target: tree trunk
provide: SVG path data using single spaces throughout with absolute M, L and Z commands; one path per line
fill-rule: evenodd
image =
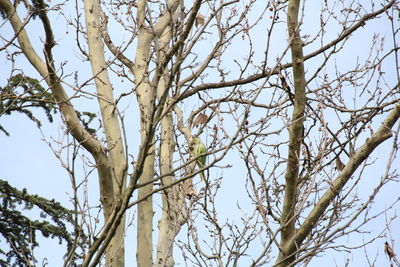
M 139 35 L 134 71 L 137 95 L 140 110 L 141 130 L 141 140 L 142 144 L 147 141 L 149 133 L 149 126 L 152 122 L 155 97 L 154 89 L 150 84 L 147 74 L 148 63 L 150 58 L 150 47 L 153 36 L 145 28 L 143 24 L 141 24 Z M 150 196 L 138 204 L 137 231 L 137 252 L 136 254 L 138 267 L 152 266 L 153 262 L 152 258 L 153 244 L 152 246 L 153 216 L 152 196 Z M 154 151 L 153 140 L 150 140 L 152 144 L 145 159 L 143 170 L 139 180 L 140 183 L 147 183 L 152 181 L 154 177 Z M 151 183 L 138 189 L 138 200 L 150 194 L 154 188 Z M 145 0 L 138 3 L 138 18 L 145 13 Z M 144 20 L 139 22 L 144 24 Z
M 176 236 L 185 220 L 184 212 L 185 206 L 184 195 L 180 193 L 179 185 L 168 187 L 171 184 L 175 181 L 174 176 L 166 176 L 161 180 L 162 186 L 167 186 L 167 187 L 162 194 L 162 216 L 158 223 L 159 233 L 157 247 L 156 266 L 162 267 L 165 266 L 174 266 L 173 251 L 173 244 L 175 236 Z M 172 161 L 173 157 L 174 145 L 173 123 L 172 114 L 169 113 L 162 119 L 161 128 L 160 164 L 161 174 L 162 175 L 170 173 L 173 168 Z
M 172 14 L 177 8 L 179 2 L 173 0 L 168 2 L 166 7 L 155 24 L 148 26 L 146 20 L 146 9 L 147 1 L 143 0 L 138 2 L 137 7 L 137 22 L 139 26 L 139 32 L 138 41 L 135 59 L 135 65 L 132 71 L 135 77 L 136 91 L 140 111 L 141 129 L 141 143 L 147 142 L 150 136 L 154 136 L 151 133 L 154 122 L 154 118 L 156 94 L 156 89 L 150 82 L 148 75 L 148 66 L 150 59 L 150 47 L 153 40 L 160 37 L 171 21 Z M 153 189 L 152 181 L 155 175 L 154 170 L 154 137 L 150 139 L 151 145 L 145 159 L 143 171 L 139 180 L 141 184 L 149 183 L 139 188 L 138 193 L 138 199 L 147 198 L 138 204 L 137 247 L 137 266 L 141 267 L 152 266 L 153 262 L 152 256 L 153 248 L 152 238 L 153 224 L 153 209 L 151 193 Z
M 125 158 L 121 132 L 117 115 L 117 112 L 113 95 L 113 89 L 108 76 L 107 68 L 107 64 L 104 57 L 104 44 L 101 35 L 100 28 L 100 2 L 96 0 L 84 0 L 87 31 L 87 36 L 89 48 L 89 57 L 97 91 L 98 99 L 107 141 L 109 160 L 111 166 L 109 176 L 100 181 L 101 195 L 102 204 L 105 206 L 104 211 L 106 221 L 110 214 L 107 212 L 111 207 L 116 198 L 120 197 L 125 189 L 127 164 Z M 106 266 L 124 267 L 124 236 L 125 220 L 123 218 L 107 248 L 106 255 Z M 113 199 L 104 199 L 108 195 L 113 195 Z M 114 185 L 110 188 L 104 185 L 112 183 Z
M 302 42 L 299 35 L 298 13 L 300 0 L 290 0 L 288 8 L 288 29 L 293 67 L 294 91 L 294 105 L 291 124 L 289 128 L 289 144 L 288 159 L 285 177 L 285 193 L 281 224 L 281 237 L 280 246 L 282 247 L 294 236 L 295 228 L 296 214 L 294 213 L 298 194 L 297 189 L 297 185 L 299 169 L 300 149 L 303 136 L 303 132 L 304 114 L 306 102 L 305 95 L 305 81 L 304 64 Z M 295 260 L 295 250 L 287 251 L 281 250 L 278 257 L 278 262 L 281 262 L 276 266 L 287 266 Z
M 166 188 L 162 193 L 162 216 L 158 223 L 159 233 L 157 245 L 156 266 L 162 267 L 167 266 L 174 266 L 173 251 L 173 243 L 176 236 L 185 220 L 185 201 L 184 196 L 179 189 L 179 185 L 170 186 L 175 180 L 173 175 L 168 175 L 173 169 L 173 157 L 175 145 L 174 140 L 174 127 L 172 113 L 168 112 L 161 120 L 161 138 L 159 154 L 160 158 L 160 176 L 167 175 L 161 179 L 161 185 Z M 171 28 L 168 26 L 157 43 L 158 49 L 158 61 L 162 63 L 169 48 L 169 43 L 171 39 Z M 159 102 L 168 94 L 169 70 L 165 69 L 161 76 L 158 86 L 157 95 Z M 168 107 L 169 104 L 167 100 L 164 107 Z

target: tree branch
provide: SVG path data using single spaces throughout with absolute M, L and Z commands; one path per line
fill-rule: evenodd
M 7 0 L 0 0 L 0 7 L 5 13 L 13 28 L 15 33 L 18 34 L 18 41 L 24 54 L 28 60 L 44 79 L 52 91 L 56 101 L 59 106 L 65 122 L 70 132 L 83 146 L 87 150 L 97 159 L 98 163 L 105 164 L 101 159 L 104 155 L 105 151 L 98 140 L 91 135 L 83 126 L 80 122 L 77 116 L 74 108 L 61 84 L 61 79 L 54 73 L 50 75 L 48 71 L 47 65 L 38 55 L 34 49 L 24 28 L 25 24 L 22 23 L 12 3 Z M 49 32 L 46 32 L 47 37 L 52 36 L 50 24 L 43 27 Z M 52 53 L 49 50 L 50 46 L 47 46 L 45 53 L 49 56 Z M 44 23 L 49 23 L 48 21 L 44 21 Z
M 292 62 L 281 65 L 279 69 L 268 70 L 268 69 L 263 70 L 259 73 L 254 74 L 242 79 L 234 80 L 223 82 L 211 83 L 207 83 L 192 87 L 192 88 L 185 91 L 176 99 L 179 101 L 189 97 L 201 91 L 209 89 L 217 89 L 227 87 L 231 87 L 251 83 L 259 80 L 266 77 L 279 74 L 282 69 L 287 69 L 293 67 Z M 346 30 L 338 37 L 327 44 L 323 46 L 317 50 L 305 56 L 304 57 L 304 62 L 324 52 L 342 41 L 353 33 L 361 27 L 365 26 L 366 22 L 385 12 L 387 10 L 392 7 L 396 0 L 391 0 L 388 4 L 384 6 L 380 9 L 374 12 L 367 14 L 363 16 L 351 27 Z
M 338 194 L 346 183 L 350 180 L 353 174 L 361 164 L 374 150 L 380 144 L 392 136 L 391 129 L 400 117 L 400 100 L 398 103 L 389 114 L 375 134 L 366 140 L 365 144 L 350 158 L 344 169 L 340 172 L 339 176 L 335 179 L 330 187 L 316 204 L 301 226 L 296 232 L 292 239 L 281 249 L 285 251 L 292 251 L 296 250 L 311 231 L 332 201 Z
M 294 104 L 291 122 L 289 129 L 289 136 L 288 157 L 285 178 L 285 188 L 281 224 L 281 239 L 280 246 L 284 246 L 292 236 L 295 230 L 295 225 L 296 217 L 294 213 L 297 202 L 298 188 L 297 190 L 298 182 L 300 154 L 300 149 L 304 133 L 304 115 L 306 104 L 306 99 L 305 88 L 306 82 L 305 77 L 303 51 L 303 44 L 299 34 L 299 26 L 298 19 L 300 0 L 289 0 L 287 24 L 289 36 L 291 41 L 290 44 L 292 58 L 294 86 Z M 282 250 L 279 254 L 278 261 L 285 258 L 278 266 L 286 266 L 295 259 L 292 257 L 286 257 L 293 252 Z

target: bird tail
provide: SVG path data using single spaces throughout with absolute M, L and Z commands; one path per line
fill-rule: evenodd
M 206 183 L 206 179 L 204 173 L 204 171 L 200 172 L 200 177 L 202 181 Z

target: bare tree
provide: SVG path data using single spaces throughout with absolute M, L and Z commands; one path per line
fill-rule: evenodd
M 7 100 L 7 105 L 1 106 L 1 116 L 17 109 L 32 115 L 28 109 L 18 107 L 17 103 L 50 103 L 57 106 L 66 129 L 65 135 L 74 137 L 61 147 L 74 147 L 71 160 L 64 161 L 61 151 L 52 150 L 72 180 L 76 243 L 87 234 L 89 238 L 88 247 L 71 245 L 65 259 L 65 267 L 77 263 L 77 251 L 82 249 L 82 266 L 125 266 L 126 242 L 133 242 L 132 237 L 125 238 L 127 227 L 136 227 L 136 262 L 138 266 L 174 266 L 178 247 L 182 255 L 179 260 L 195 266 L 265 265 L 282 266 L 306 265 L 316 256 L 330 249 L 351 250 L 339 238 L 358 234 L 364 226 L 398 207 L 397 199 L 381 210 L 373 205 L 375 197 L 386 185 L 395 183 L 399 176 L 394 164 L 399 148 L 397 120 L 400 116 L 400 80 L 397 45 L 399 2 L 384 0 L 368 4 L 355 1 L 311 2 L 295 0 L 259 1 L 145 1 L 97 1 L 46 3 L 42 0 L 15 2 L 0 0 L 0 9 L 5 20 L 1 27 L 12 26 L 13 31 L 2 33 L 2 55 L 9 60 L 9 84 L 17 77 L 33 76 L 37 78 L 34 87 L 15 84 L 2 91 L 1 99 Z M 83 187 L 90 176 L 98 176 L 102 217 L 91 223 L 95 210 L 88 207 L 88 200 L 79 198 L 79 193 L 91 189 Z M 69 62 L 61 60 L 55 49 L 72 50 L 56 23 L 60 22 L 74 32 L 74 58 Z M 389 151 L 386 164 L 376 178 L 367 174 L 370 169 L 385 163 L 372 154 L 380 146 Z M 207 164 L 203 165 L 194 150 L 196 138 L 200 138 L 207 147 Z M 90 172 L 78 178 L 73 166 L 79 154 Z M 236 213 L 225 220 L 220 214 L 225 204 L 236 202 Z M 356 194 L 363 183 L 375 184 L 367 197 Z M 348 51 L 361 35 L 365 46 L 359 51 Z M 19 58 L 27 60 L 37 73 L 28 73 L 20 63 Z M 227 191 L 227 183 L 242 188 L 238 197 Z M 136 207 L 135 222 L 127 221 L 127 212 Z M 358 245 L 363 247 L 382 237 L 381 233 L 369 237 L 371 241 Z M 31 96 L 40 85 L 41 96 L 25 97 L 27 91 Z M 377 29 L 370 28 L 376 21 L 389 27 Z M 87 110 L 78 111 L 77 104 L 87 103 Z M 99 124 L 93 122 L 92 112 L 99 114 Z M 199 173 L 205 174 L 205 180 L 197 183 Z M 28 28 L 40 26 L 40 31 L 30 32 Z M 42 44 L 32 44 L 37 34 Z M 82 113 L 91 116 L 89 121 L 82 119 Z M 39 105 L 49 112 L 53 106 Z M 82 70 L 87 67 L 91 69 L 90 75 Z M 365 28 L 374 35 L 366 37 Z M 157 225 L 158 238 L 153 236 Z M 383 141 L 392 140 L 391 146 Z

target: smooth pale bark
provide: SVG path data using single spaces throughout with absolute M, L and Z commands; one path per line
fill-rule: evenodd
M 140 26 L 139 30 L 139 34 L 135 60 L 135 65 L 133 72 L 135 76 L 136 92 L 140 110 L 141 142 L 144 143 L 148 139 L 150 122 L 152 124 L 152 115 L 154 111 L 155 90 L 151 87 L 147 73 L 148 65 L 150 57 L 150 45 L 154 35 L 148 32 L 145 26 L 146 1 L 138 1 L 137 20 Z M 137 247 L 136 258 L 138 267 L 153 266 L 153 261 L 152 253 L 153 251 L 152 235 L 153 227 L 153 214 L 152 197 L 151 196 L 137 204 Z M 154 176 L 154 148 L 153 144 L 149 149 L 148 153 L 145 157 L 143 171 L 139 180 L 140 183 L 145 183 L 153 181 Z M 150 194 L 153 189 L 152 183 L 138 189 L 138 200 Z
M 105 219 L 107 220 L 110 215 L 108 212 L 116 198 L 120 197 L 125 189 L 126 171 L 127 166 L 119 123 L 113 95 L 113 89 L 107 71 L 107 65 L 104 55 L 104 44 L 101 36 L 100 17 L 100 2 L 97 0 L 85 0 L 84 4 L 88 44 L 89 48 L 89 57 L 95 82 L 102 119 L 107 141 L 108 152 L 111 167 L 109 176 L 100 181 L 101 195 L 101 200 L 104 206 L 108 206 L 104 210 Z M 124 267 L 124 235 L 125 221 L 123 218 L 120 224 L 116 231 L 107 248 L 106 255 L 106 266 Z M 108 188 L 103 185 L 112 183 L 114 187 Z M 113 195 L 113 199 L 107 199 L 108 195 Z
M 63 116 L 64 121 L 73 137 L 88 151 L 92 154 L 96 162 L 96 166 L 98 171 L 101 198 L 103 205 L 105 217 L 109 214 L 114 197 L 114 188 L 121 188 L 120 186 L 114 187 L 115 181 L 111 177 L 124 177 L 120 174 L 125 172 L 126 167 L 122 166 L 125 162 L 124 156 L 118 164 L 115 164 L 119 157 L 114 155 L 114 160 L 110 160 L 107 151 L 96 138 L 86 131 L 77 116 L 75 110 L 66 93 L 61 83 L 61 80 L 54 71 L 54 62 L 51 61 L 51 46 L 44 49 L 47 56 L 46 63 L 41 59 L 33 48 L 26 32 L 23 28 L 23 25 L 11 2 L 4 0 L 0 0 L 0 7 L 6 14 L 14 30 L 18 34 L 17 38 L 23 52 L 27 59 L 43 78 L 46 82 L 51 90 L 54 98 L 58 105 Z M 114 137 L 120 135 L 118 126 L 115 133 L 107 135 L 109 146 L 111 142 L 114 147 L 121 147 L 109 152 L 109 155 L 114 154 L 121 154 L 122 143 L 117 145 L 119 137 Z M 102 115 L 108 125 L 109 129 L 115 127 L 115 123 L 109 124 L 107 119 L 113 116 L 107 116 L 111 113 L 111 107 L 104 108 L 109 102 L 102 107 Z M 47 37 L 54 35 L 51 31 L 51 26 L 48 21 L 42 20 Z M 115 139 L 109 139 L 109 135 L 113 137 Z M 117 256 L 123 260 L 124 256 Z M 119 248 L 121 244 L 119 240 L 118 244 Z M 112 255 L 117 255 L 113 251 Z M 47 16 L 45 13 L 41 16 Z M 120 181 L 119 185 L 123 185 Z M 114 166 L 117 166 L 117 171 Z
M 32 65 L 39 73 L 46 82 L 51 90 L 54 98 L 58 105 L 63 116 L 64 121 L 69 131 L 73 136 L 86 150 L 90 152 L 95 159 L 99 177 L 99 181 L 104 181 L 102 184 L 104 188 L 112 188 L 113 186 L 111 181 L 106 178 L 110 176 L 110 163 L 105 151 L 105 149 L 98 140 L 88 133 L 78 118 L 74 108 L 67 95 L 61 83 L 61 80 L 51 68 L 49 64 L 53 65 L 53 61 L 46 64 L 38 55 L 34 49 L 19 17 L 11 2 L 7 0 L 0 0 L 0 8 L 6 13 L 7 17 L 11 24 L 15 33 L 18 34 L 17 39 L 25 56 Z M 108 191 L 104 195 L 106 199 L 112 199 L 113 194 L 112 191 Z M 51 29 L 50 25 L 47 25 L 46 30 Z M 46 53 L 51 53 L 51 51 L 46 51 Z M 50 31 L 48 34 L 53 35 Z
M 138 267 L 152 266 L 153 260 L 152 256 L 153 250 L 152 234 L 153 230 L 153 206 L 151 193 L 153 189 L 152 181 L 155 175 L 154 170 L 154 162 L 155 158 L 153 144 L 149 149 L 145 159 L 142 173 L 139 180 L 140 183 L 149 183 L 148 185 L 141 187 L 138 191 L 138 199 L 148 196 L 147 198 L 139 203 L 137 208 L 138 212 L 137 217 L 137 251 L 136 255 Z M 152 105 L 152 96 L 150 86 L 140 86 L 142 87 L 140 91 L 144 98 L 147 96 L 149 100 L 141 99 L 141 105 L 144 105 L 148 107 Z M 142 142 L 147 140 L 147 131 L 146 131 L 148 124 L 144 122 L 148 120 L 151 113 L 148 110 L 145 114 L 141 112 L 141 132 L 142 130 L 141 138 Z
M 400 117 L 400 101 L 389 114 L 374 135 L 367 139 L 364 145 L 359 148 L 354 155 L 352 155 L 342 171 L 339 174 L 337 178 L 333 181 L 331 186 L 324 194 L 316 204 L 304 221 L 300 228 L 296 230 L 295 233 L 280 249 L 288 255 L 295 253 L 305 239 L 310 233 L 335 197 L 339 194 L 344 186 L 351 178 L 354 173 L 364 160 L 366 160 L 377 147 L 383 142 L 392 136 L 392 128 L 399 119 Z M 283 266 L 283 264 L 279 263 L 280 259 L 278 259 L 276 266 Z M 285 266 L 291 266 L 288 262 Z
M 174 266 L 173 251 L 173 243 L 176 236 L 185 220 L 185 207 L 184 195 L 179 191 L 180 185 L 169 187 L 175 180 L 174 176 L 168 175 L 162 178 L 161 184 L 167 188 L 162 192 L 162 214 L 158 224 L 159 232 L 157 246 L 157 251 L 155 265 L 160 267 L 167 266 Z M 160 175 L 170 174 L 173 169 L 173 154 L 175 146 L 174 139 L 174 130 L 173 117 L 170 110 L 161 120 L 161 139 L 159 152 L 160 162 Z M 172 37 L 170 27 L 167 27 L 165 31 L 158 41 L 158 60 L 163 61 L 168 50 L 170 41 Z M 157 94 L 158 100 L 163 99 L 168 92 L 169 70 L 166 68 L 161 77 L 158 85 Z M 170 106 L 166 100 L 165 107 Z
M 65 122 L 72 135 L 93 155 L 100 167 L 104 166 L 106 169 L 108 164 L 104 158 L 104 150 L 99 141 L 90 134 L 86 130 L 80 122 L 77 116 L 74 108 L 60 82 L 62 80 L 58 79 L 56 83 L 51 82 L 46 63 L 38 55 L 34 49 L 19 17 L 12 3 L 7 0 L 0 0 L 0 7 L 6 14 L 7 18 L 11 24 L 16 35 L 18 33 L 17 39 L 23 53 L 28 60 L 46 82 L 52 91 L 54 97 L 59 106 Z
M 155 111 L 156 89 L 150 83 L 148 75 L 148 66 L 150 58 L 150 48 L 152 41 L 160 37 L 165 30 L 167 26 L 171 21 L 171 14 L 178 8 L 178 1 L 168 1 L 167 5 L 163 13 L 154 25 L 150 26 L 146 23 L 146 11 L 147 0 L 140 0 L 137 5 L 137 22 L 139 26 L 139 30 L 138 41 L 135 58 L 135 64 L 132 70 L 135 77 L 136 93 L 139 105 L 140 114 L 141 140 L 142 144 L 148 141 L 149 137 L 154 135 L 150 132 L 154 130 L 154 115 Z M 138 200 L 148 196 L 146 199 L 138 204 L 137 231 L 137 250 L 136 255 L 138 267 L 153 266 L 153 256 L 152 258 L 153 248 L 152 236 L 153 228 L 153 206 L 151 194 L 154 185 L 150 182 L 154 179 L 155 174 L 154 169 L 154 147 L 152 144 L 149 149 L 144 162 L 143 171 L 139 179 L 139 183 L 143 184 L 148 183 L 147 185 L 139 188 L 138 193 Z
M 392 136 L 391 129 L 400 116 L 400 104 L 396 105 L 376 133 L 372 137 L 367 139 L 365 143 L 351 158 L 327 191 L 317 203 L 299 228 L 297 230 L 294 223 L 297 215 L 294 212 L 297 199 L 297 183 L 301 140 L 303 136 L 304 111 L 306 103 L 305 94 L 305 84 L 304 61 L 302 43 L 299 34 L 298 24 L 299 0 L 290 0 L 288 8 L 288 29 L 291 42 L 292 61 L 295 89 L 295 94 L 294 109 L 292 117 L 292 124 L 289 130 L 289 153 L 288 166 L 286 172 L 285 197 L 281 225 L 282 228 L 281 233 L 280 252 L 277 260 L 274 266 L 293 266 L 296 261 L 296 255 L 304 240 L 310 233 L 335 197 L 336 197 L 344 186 L 350 179 L 355 171 L 377 146 L 387 139 Z M 367 20 L 385 11 L 392 3 L 387 6 L 365 17 L 357 25 L 353 26 L 355 30 Z
M 158 225 L 159 231 L 157 247 L 157 252 L 155 266 L 174 266 L 173 251 L 173 244 L 175 236 L 176 236 L 185 220 L 185 205 L 184 196 L 179 189 L 179 185 L 166 188 L 162 193 L 162 215 Z M 161 135 L 160 158 L 160 167 L 161 175 L 170 173 L 173 168 L 172 162 L 174 147 L 174 131 L 172 113 L 168 113 L 162 120 L 161 125 Z M 175 180 L 173 176 L 165 176 L 162 180 L 162 185 L 167 186 L 173 183 Z
M 297 184 L 299 168 L 299 162 L 301 142 L 303 137 L 303 133 L 304 113 L 306 104 L 305 91 L 305 81 L 304 64 L 302 42 L 299 35 L 298 14 L 300 0 L 289 0 L 287 22 L 293 66 L 294 91 L 294 104 L 291 124 L 289 128 L 289 144 L 288 159 L 285 177 L 285 191 L 281 223 L 281 236 L 280 247 L 284 246 L 292 237 L 295 231 L 295 216 L 294 212 L 298 194 L 297 189 Z M 282 262 L 276 266 L 286 266 L 295 259 L 295 254 L 289 254 L 285 251 L 281 250 L 277 260 Z

